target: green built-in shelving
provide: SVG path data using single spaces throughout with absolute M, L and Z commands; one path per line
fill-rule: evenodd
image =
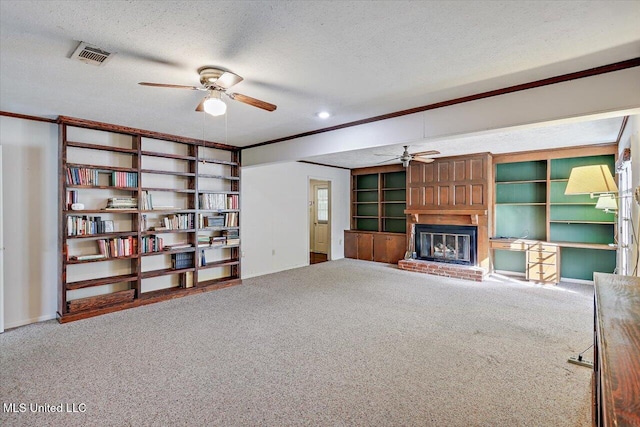
M 403 212 L 406 208 L 406 172 L 402 171 L 394 171 L 353 175 L 353 193 L 352 230 L 406 233 L 406 216 Z
M 614 249 L 616 221 L 615 215 L 595 208 L 597 200 L 589 195 L 564 195 L 566 187 L 572 168 L 581 166 L 606 164 L 613 174 L 615 170 L 615 156 L 611 154 L 603 155 L 536 160 L 495 164 L 495 218 L 494 237 L 523 238 L 559 243 L 561 250 L 561 277 L 591 280 L 594 271 L 612 273 L 616 267 L 616 253 Z M 497 250 L 494 257 L 494 267 L 499 270 L 524 272 L 524 253 Z

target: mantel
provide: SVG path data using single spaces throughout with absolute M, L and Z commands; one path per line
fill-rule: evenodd
M 417 223 L 419 215 L 448 215 L 471 216 L 471 224 L 478 224 L 478 216 L 487 216 L 489 212 L 485 209 L 435 209 L 431 210 L 417 209 L 408 209 L 403 212 L 413 217 L 413 222 Z

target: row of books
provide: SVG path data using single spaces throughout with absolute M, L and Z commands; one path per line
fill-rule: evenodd
M 133 172 L 129 172 L 113 171 L 111 174 L 111 185 L 118 187 L 125 187 L 129 188 L 138 186 L 138 174 Z
M 208 215 L 198 214 L 198 224 L 199 228 L 226 227 L 238 227 L 239 212 L 230 212 L 220 215 Z
M 141 252 L 144 253 L 158 252 L 164 250 L 164 239 L 155 235 L 151 235 L 149 236 L 143 236 L 141 244 Z
M 153 210 L 153 206 L 152 195 L 147 192 L 149 191 L 143 191 L 141 195 L 142 205 L 142 210 Z
M 110 174 L 110 185 L 112 186 L 130 188 L 138 186 L 138 174 L 134 172 L 111 171 L 92 168 L 67 167 L 67 172 L 66 181 L 68 185 L 76 185 L 99 186 L 99 174 L 101 173 Z
M 218 210 L 239 209 L 239 199 L 238 195 L 228 195 L 224 193 L 213 193 L 209 194 L 199 194 L 199 205 L 200 209 L 213 210 Z
M 67 236 L 77 236 L 99 234 L 109 233 L 114 232 L 114 222 L 111 220 L 102 220 L 100 216 L 83 216 L 71 215 L 67 217 Z
M 240 243 L 239 230 L 235 229 L 236 230 L 225 230 L 222 232 L 222 236 L 226 238 L 226 244 L 230 246 L 235 245 L 239 245 Z
M 99 174 L 99 170 L 97 169 L 86 168 L 68 167 L 67 172 L 66 183 L 69 185 L 98 185 L 99 180 L 98 178 Z
M 98 239 L 97 242 L 100 254 L 108 258 L 130 256 L 137 252 L 137 239 L 131 236 L 126 237 L 122 237 L 110 239 Z
M 185 252 L 183 253 L 171 254 L 172 262 L 172 268 L 177 269 L 190 268 L 194 266 L 194 252 Z
M 194 220 L 194 214 L 174 214 L 160 219 L 161 225 L 152 228 L 157 231 L 162 230 L 173 230 L 192 229 L 195 227 Z

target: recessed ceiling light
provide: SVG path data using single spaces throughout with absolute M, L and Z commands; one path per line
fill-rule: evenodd
M 317 117 L 321 119 L 326 119 L 330 117 L 332 115 L 328 112 L 326 111 L 322 111 L 317 113 Z

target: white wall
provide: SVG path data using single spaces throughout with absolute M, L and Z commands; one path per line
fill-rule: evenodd
M 350 174 L 349 170 L 319 166 L 296 162 L 290 162 L 263 166 L 243 167 L 241 174 L 241 238 L 243 255 L 242 263 L 242 277 L 246 278 L 308 265 L 309 261 L 309 236 L 308 203 L 309 179 L 331 180 L 331 259 L 344 258 L 343 231 L 350 228 Z
M 43 320 L 55 318 L 57 307 L 57 209 L 57 126 L 53 124 L 0 116 L 0 144 L 3 150 L 2 173 L 4 204 L 3 208 L 4 238 L 4 301 L 5 329 Z

